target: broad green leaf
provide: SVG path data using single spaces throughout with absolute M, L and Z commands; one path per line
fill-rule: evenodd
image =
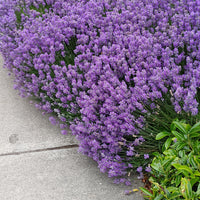
M 185 157 L 185 150 L 180 150 L 178 153 L 179 156 L 181 157 Z
M 181 184 L 180 189 L 182 194 L 185 199 L 187 199 L 186 190 L 187 185 L 187 181 L 186 178 L 182 178 L 181 180 Z
M 196 169 L 198 167 L 194 160 L 193 156 L 190 156 L 189 158 L 189 162 L 194 169 Z
M 196 156 L 194 156 L 194 160 L 197 165 L 198 165 L 198 166 L 200 170 L 200 159 Z
M 152 155 L 156 157 L 159 157 L 161 154 L 158 152 L 153 152 Z
M 160 188 L 160 186 L 158 182 L 156 182 L 158 181 L 153 178 L 155 177 L 150 177 L 149 180 L 152 184 L 158 188 Z M 154 186 L 154 188 L 155 188 L 155 187 Z
M 183 135 L 183 134 L 180 133 L 176 131 L 172 131 L 172 133 L 178 140 L 182 141 L 186 140 L 185 139 Z
M 176 198 L 181 196 L 180 192 L 175 192 L 171 194 L 167 197 L 171 200 L 172 200 L 176 199 L 178 199 Z M 177 191 L 177 188 L 176 189 Z
M 200 122 L 197 123 L 193 126 L 192 127 L 189 131 L 189 134 L 200 132 Z
M 170 136 L 170 134 L 171 133 L 167 132 L 163 131 L 165 132 L 160 132 L 160 133 L 156 135 L 156 140 L 160 140 L 165 137 L 168 136 Z
M 191 124 L 181 123 L 186 130 L 187 132 L 188 134 L 188 132 L 191 128 L 191 125 L 189 125 Z
M 182 176 L 181 175 L 177 175 L 175 181 L 176 187 L 178 187 L 179 186 L 181 182 L 181 178 Z
M 151 168 L 152 168 L 157 171 L 161 173 L 163 173 L 162 168 L 160 161 L 156 160 L 154 160 L 151 164 Z
M 185 147 L 186 146 L 188 145 L 184 142 L 179 142 L 181 143 L 177 143 L 176 148 L 177 151 L 179 151 Z
M 196 176 L 200 176 L 200 172 L 199 171 L 195 171 L 194 174 Z
M 174 123 L 172 122 L 170 126 L 170 130 L 173 131 L 177 128 L 176 127 Z
M 186 195 L 188 199 L 192 199 L 193 197 L 193 193 L 191 184 L 189 180 L 185 178 L 181 178 L 185 180 L 182 181 L 185 181 L 186 185 L 185 183 L 186 189 L 185 187 L 186 193 Z
M 190 179 L 190 182 L 192 186 L 199 181 L 200 181 L 200 178 L 198 177 Z
M 171 165 L 171 164 L 174 160 L 176 156 L 172 156 L 174 157 L 167 157 L 169 158 L 165 157 L 164 163 L 163 161 L 162 165 L 165 171 L 170 170 L 168 169 Z
M 153 197 L 152 193 L 149 193 L 151 192 L 146 189 L 142 187 L 139 187 L 139 189 L 150 197 Z
M 178 190 L 177 189 L 176 187 L 169 187 L 167 188 L 170 193 L 172 193 Z
M 173 123 L 175 124 L 175 125 L 182 133 L 187 134 L 186 124 L 179 122 L 174 121 Z M 185 126 L 185 127 L 184 128 L 184 126 Z
M 169 198 L 170 193 L 168 189 L 164 186 L 164 191 L 168 198 Z
M 169 156 L 177 156 L 177 152 L 173 149 L 170 148 L 170 149 L 165 150 L 163 153 L 164 155 Z
M 192 133 L 188 136 L 191 138 L 199 137 L 200 139 L 200 133 L 199 132 L 196 132 Z
M 186 197 L 186 190 L 185 192 L 186 188 L 185 190 L 186 186 L 185 180 L 184 182 L 182 178 L 181 180 L 181 184 L 180 189 L 182 194 L 185 199 Z
M 193 174 L 193 172 L 189 167 L 185 165 L 182 165 L 175 163 L 171 165 L 173 166 L 178 170 L 182 170 L 186 171 L 191 174 Z
M 200 182 L 199 185 L 198 185 L 196 194 L 199 195 L 200 195 Z
M 162 200 L 164 196 L 163 194 L 159 194 L 156 198 L 153 199 L 155 200 Z
M 167 149 L 168 149 L 171 144 L 172 140 L 172 138 L 168 138 L 164 144 L 166 150 Z

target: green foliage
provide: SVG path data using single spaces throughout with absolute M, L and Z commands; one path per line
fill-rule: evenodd
M 193 125 L 197 122 L 200 121 L 200 113 L 194 116 L 189 113 L 187 113 L 183 111 L 179 113 L 178 113 L 174 110 L 174 106 L 171 101 L 171 96 L 170 92 L 163 94 L 163 99 L 158 99 L 153 102 L 150 102 L 145 105 L 143 105 L 146 112 L 142 112 L 138 110 L 134 111 L 133 115 L 137 117 L 144 117 L 145 125 L 142 127 L 137 127 L 140 131 L 138 136 L 142 136 L 145 140 L 145 141 L 142 146 L 143 147 L 138 147 L 139 149 L 135 148 L 141 153 L 146 154 L 146 153 L 150 154 L 157 151 L 161 153 L 163 150 L 163 145 L 165 141 L 164 137 L 166 137 L 171 130 L 171 122 L 175 119 L 179 120 L 184 119 L 185 121 L 183 122 Z M 162 137 L 156 143 L 155 141 L 155 137 Z M 200 96 L 200 91 L 197 91 L 197 97 Z M 170 139 L 169 139 L 166 144 L 166 145 L 170 145 Z M 154 109 L 150 106 L 154 104 Z M 157 134 L 161 132 L 163 133 L 157 136 Z M 199 99 L 198 102 L 200 102 Z
M 47 4 L 45 6 L 41 4 L 39 4 L 38 7 L 36 7 L 33 5 L 32 4 L 29 8 L 32 10 L 34 10 L 42 14 L 45 14 L 45 10 L 48 10 L 52 7 Z
M 190 200 L 196 200 L 200 199 L 200 121 L 193 126 L 177 120 L 172 123 L 170 128 L 170 132 L 162 132 L 156 135 L 156 139 L 160 140 L 167 137 L 163 146 L 163 153 L 154 153 L 155 156 L 151 164 L 152 171 L 151 174 L 152 175 L 149 180 L 151 183 L 151 192 L 144 188 L 140 188 L 146 195 L 147 198 L 151 200 L 179 200 L 183 199 Z
M 138 137 L 140 136 L 144 138 L 145 141 L 140 145 L 134 147 L 135 152 L 137 153 L 138 157 L 133 157 L 129 161 L 132 165 L 134 170 L 141 166 L 145 169 L 149 164 L 152 160 L 154 156 L 154 152 L 162 153 L 166 149 L 170 147 L 173 142 L 173 138 L 171 131 L 175 125 L 174 123 L 171 124 L 172 121 L 179 121 L 184 123 L 193 125 L 200 121 L 200 112 L 196 115 L 192 115 L 191 113 L 187 113 L 183 111 L 178 113 L 174 110 L 174 106 L 171 100 L 172 97 L 170 93 L 170 88 L 167 94 L 162 94 L 163 99 L 158 99 L 154 101 L 150 101 L 143 105 L 146 112 L 143 112 L 139 110 L 134 110 L 133 114 L 136 118 L 143 117 L 144 119 L 144 125 L 137 127 L 139 131 Z M 125 137 L 126 140 L 130 142 L 135 140 L 135 137 L 130 135 Z M 197 90 L 197 97 L 199 103 L 200 101 L 200 90 Z M 149 154 L 149 159 L 144 159 L 144 154 Z M 120 156 L 126 158 L 127 156 L 121 152 Z M 154 140 L 157 136 L 157 141 Z M 185 121 L 181 121 L 182 118 Z M 171 135 L 172 137 L 166 137 Z M 181 149 L 181 146 L 177 147 Z M 199 109 L 200 111 L 200 106 Z

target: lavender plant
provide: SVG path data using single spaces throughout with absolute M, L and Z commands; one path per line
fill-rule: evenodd
M 5 66 L 12 70 L 15 76 L 15 87 L 20 91 L 22 96 L 36 96 L 40 102 L 37 106 L 48 113 L 55 113 L 62 121 L 61 128 L 65 128 L 68 123 L 73 133 L 80 142 L 80 151 L 94 159 L 102 172 L 108 172 L 109 177 L 118 176 L 124 176 L 127 172 L 134 171 L 142 172 L 143 168 L 150 172 L 148 165 L 152 150 L 158 150 L 162 143 L 155 142 L 156 133 L 168 128 L 174 118 L 184 118 L 192 121 L 191 125 L 198 120 L 200 76 L 199 53 L 200 2 L 189 0 L 168 0 L 162 1 L 138 0 L 134 1 L 128 0 L 124 1 L 100 0 L 57 0 L 42 0 L 38 1 L 26 0 L 4 1 L 0 0 L 0 21 L 3 25 L 0 29 L 0 50 L 5 60 Z M 55 118 L 49 118 L 52 123 L 57 124 Z M 119 182 L 127 181 L 123 177 Z

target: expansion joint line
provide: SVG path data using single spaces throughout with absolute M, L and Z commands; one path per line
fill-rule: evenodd
M 17 152 L 13 152 L 0 154 L 0 157 L 4 156 L 17 155 L 32 153 L 38 152 L 42 152 L 56 150 L 67 149 L 76 148 L 79 146 L 76 144 L 72 144 L 74 145 L 70 145 L 55 147 L 53 147 L 41 149 L 30 150 Z

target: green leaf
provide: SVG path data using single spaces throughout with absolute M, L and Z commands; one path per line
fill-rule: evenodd
M 153 195 L 146 189 L 142 187 L 139 187 L 139 189 L 150 197 L 153 197 Z
M 200 176 L 200 172 L 199 171 L 195 171 L 194 174 L 196 176 Z
M 195 178 L 190 179 L 190 182 L 192 186 L 199 181 L 200 181 L 200 179 L 197 177 Z
M 152 184 L 153 186 L 154 184 L 154 189 L 155 189 L 155 185 L 157 189 L 158 187 L 160 190 L 160 186 L 158 182 L 156 182 L 158 181 L 153 178 L 155 177 L 150 177 L 149 180 Z M 155 190 L 154 190 L 154 191 L 155 191 Z
M 153 162 L 151 164 L 151 168 L 152 168 L 158 172 L 161 173 L 163 173 L 162 168 L 160 161 L 156 159 L 157 160 L 153 160 Z
M 195 132 L 193 133 L 192 133 L 188 136 L 191 138 L 200 137 L 200 133 L 199 132 Z
M 177 191 L 177 188 L 175 187 L 168 187 L 167 190 L 171 193 Z
M 174 121 L 173 123 L 175 124 L 176 128 L 178 128 L 182 133 L 187 134 L 186 124 L 179 122 Z
M 177 117 L 171 124 L 170 126 L 170 130 L 173 131 L 177 128 L 176 127 L 174 123 L 176 121 L 178 121 Z
M 173 193 L 177 191 L 177 187 L 168 187 L 167 190 L 171 193 Z
M 185 178 L 182 178 L 181 181 L 181 191 L 184 197 L 189 200 L 193 198 L 193 193 L 191 184 L 189 180 Z
M 172 138 L 168 138 L 164 144 L 165 149 L 167 150 L 171 144 L 172 140 Z
M 200 159 L 196 156 L 194 156 L 194 160 L 195 162 L 198 166 L 200 169 Z
M 185 140 L 184 136 L 182 136 L 184 135 L 176 131 L 172 131 L 172 133 L 177 139 L 181 141 Z
M 167 157 L 169 158 L 165 157 L 164 163 L 163 161 L 162 165 L 165 171 L 170 170 L 167 168 L 169 168 L 171 164 L 174 160 L 176 156 L 172 156 L 174 157 Z
M 158 194 L 160 195 L 153 199 L 155 200 L 159 200 L 163 199 L 164 195 L 162 194 Z
M 179 142 L 178 144 L 177 142 L 176 149 L 178 151 L 182 150 L 185 146 L 186 146 L 188 145 L 184 142 Z
M 196 194 L 199 195 L 200 195 L 200 182 L 199 185 L 198 185 Z
M 152 155 L 156 157 L 158 157 L 162 155 L 158 152 L 153 152 Z
M 177 175 L 175 181 L 176 187 L 178 187 L 180 185 L 182 176 L 181 175 Z
M 193 174 L 193 172 L 189 167 L 185 165 L 182 165 L 175 163 L 171 165 L 173 166 L 178 170 L 182 171 L 182 170 L 186 171 L 191 174 Z
M 190 124 L 182 123 L 183 127 L 186 129 L 187 133 L 189 133 L 187 132 L 191 129 L 191 125 Z
M 192 127 L 189 132 L 189 134 L 191 134 L 195 133 L 200 132 L 200 122 L 197 123 L 193 126 Z
M 165 150 L 163 153 L 165 156 L 177 156 L 177 152 L 173 149 L 170 148 L 170 149 Z
M 178 199 L 176 198 L 181 196 L 181 194 L 179 192 L 175 192 L 171 194 L 167 197 L 171 200 Z M 177 188 L 176 189 L 177 191 Z
M 183 178 L 181 180 L 181 184 L 180 189 L 182 194 L 185 199 L 186 197 L 186 186 L 187 182 L 185 180 L 187 179 Z
M 185 157 L 186 155 L 185 154 L 185 150 L 180 150 L 178 153 L 179 156 L 181 157 Z
M 163 131 L 165 132 L 160 132 L 160 133 L 156 135 L 156 140 L 160 140 L 165 137 L 170 135 L 170 133 L 168 132 Z
M 189 157 L 189 162 L 194 169 L 196 169 L 198 167 L 194 160 L 193 155 Z
M 166 187 L 164 185 L 164 191 L 167 196 L 167 198 L 170 194 L 170 193 Z
M 172 131 L 175 130 L 175 126 L 173 122 L 170 127 L 171 132 Z

